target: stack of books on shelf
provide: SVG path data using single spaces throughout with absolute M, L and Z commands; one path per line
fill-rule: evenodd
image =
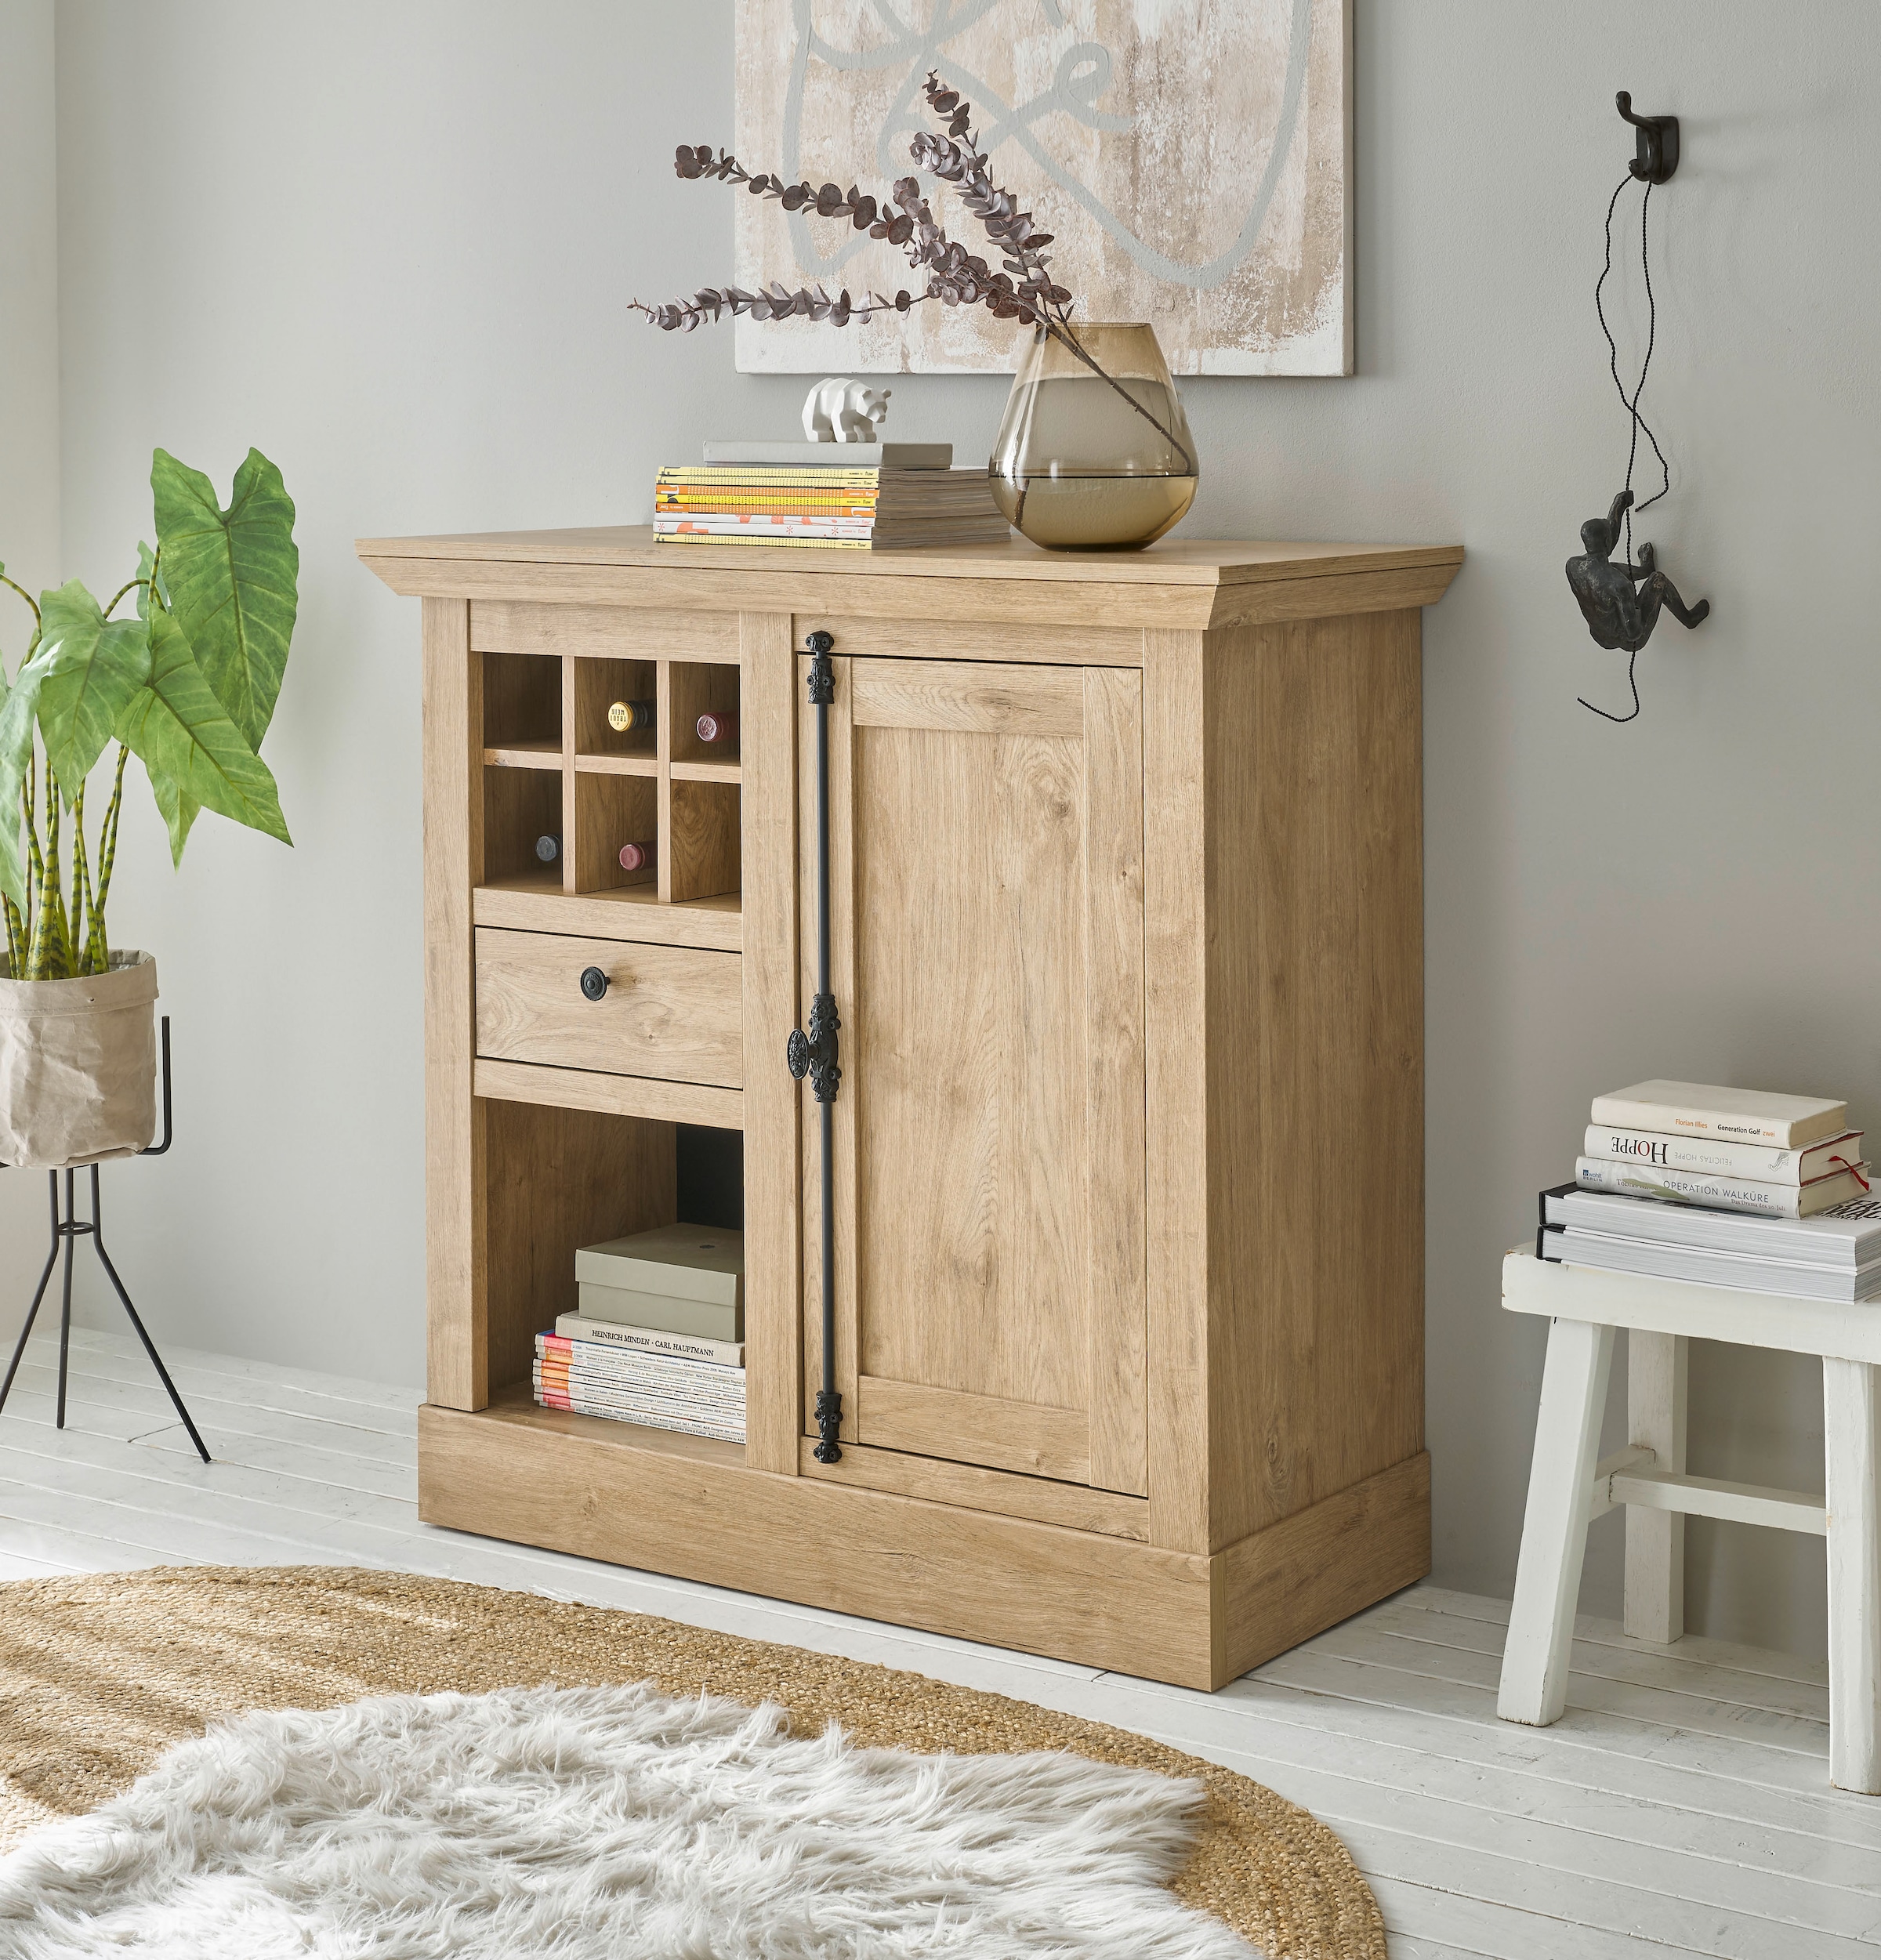
M 1010 532 L 991 495 L 987 469 L 951 469 L 950 445 L 803 444 L 708 444 L 706 462 L 662 469 L 656 487 L 654 531 L 659 544 L 720 543 L 861 550 L 1003 542 Z
M 544 1407 L 741 1443 L 746 1434 L 742 1234 L 680 1223 L 577 1250 L 578 1311 L 559 1316 L 554 1331 L 538 1335 L 534 1378 L 535 1400 Z
M 1564 1263 L 1758 1291 L 1851 1302 L 1881 1296 L 1881 1195 L 1872 1194 L 1861 1131 L 1850 1129 L 1845 1102 L 1655 1080 L 1595 1099 L 1574 1182 L 1542 1193 L 1537 1254 Z

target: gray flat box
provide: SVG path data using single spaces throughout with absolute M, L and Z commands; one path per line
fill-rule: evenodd
M 744 1248 L 742 1232 L 701 1226 L 683 1222 L 576 1250 L 575 1274 L 578 1281 L 639 1295 L 720 1306 L 742 1311 L 744 1293 Z M 665 1323 L 631 1321 L 628 1324 L 655 1325 L 670 1331 L 701 1332 L 703 1329 L 668 1328 Z M 600 1317 L 618 1321 L 627 1317 L 610 1312 Z

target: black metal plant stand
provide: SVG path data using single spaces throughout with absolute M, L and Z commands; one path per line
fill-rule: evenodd
M 100 1261 L 194 1447 L 204 1463 L 211 1462 L 209 1453 L 104 1247 L 102 1239 L 99 1165 L 89 1165 L 91 1213 L 89 1221 L 77 1218 L 74 1199 L 75 1168 L 49 1171 L 52 1241 L 47 1261 L 0 1389 L 0 1408 L 3 1410 L 63 1246 L 64 1256 L 56 1426 L 63 1430 L 65 1422 L 74 1267 L 76 1241 L 89 1236 Z M 164 1016 L 161 1023 L 163 1139 L 138 1154 L 153 1157 L 167 1152 L 174 1139 L 169 1016 Z M 64 1180 L 63 1214 L 61 1217 L 59 1185 L 61 1175 Z

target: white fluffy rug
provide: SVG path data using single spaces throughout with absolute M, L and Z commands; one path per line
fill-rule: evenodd
M 326 1712 L 249 1714 L 174 1748 L 132 1788 L 89 1817 L 45 1826 L 0 1861 L 0 1957 L 28 1960 L 111 1954 L 227 1960 L 846 1960 L 937 1955 L 1051 1956 L 1053 1960 L 1248 1960 L 1252 1950 L 1220 1922 L 1183 1907 L 1161 1885 L 1184 1860 L 1201 1794 L 1196 1784 L 1067 1755 L 929 1756 L 851 1748 L 833 1728 L 818 1741 L 792 1740 L 781 1713 L 717 1701 L 675 1701 L 640 1686 L 380 1697 Z

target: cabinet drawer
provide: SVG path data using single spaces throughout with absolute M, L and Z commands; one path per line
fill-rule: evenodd
M 736 1088 L 742 1087 L 741 956 L 738 954 L 481 927 L 476 931 L 477 1052 L 493 1059 Z M 602 998 L 592 1001 L 582 992 L 582 975 L 598 967 L 608 982 Z

